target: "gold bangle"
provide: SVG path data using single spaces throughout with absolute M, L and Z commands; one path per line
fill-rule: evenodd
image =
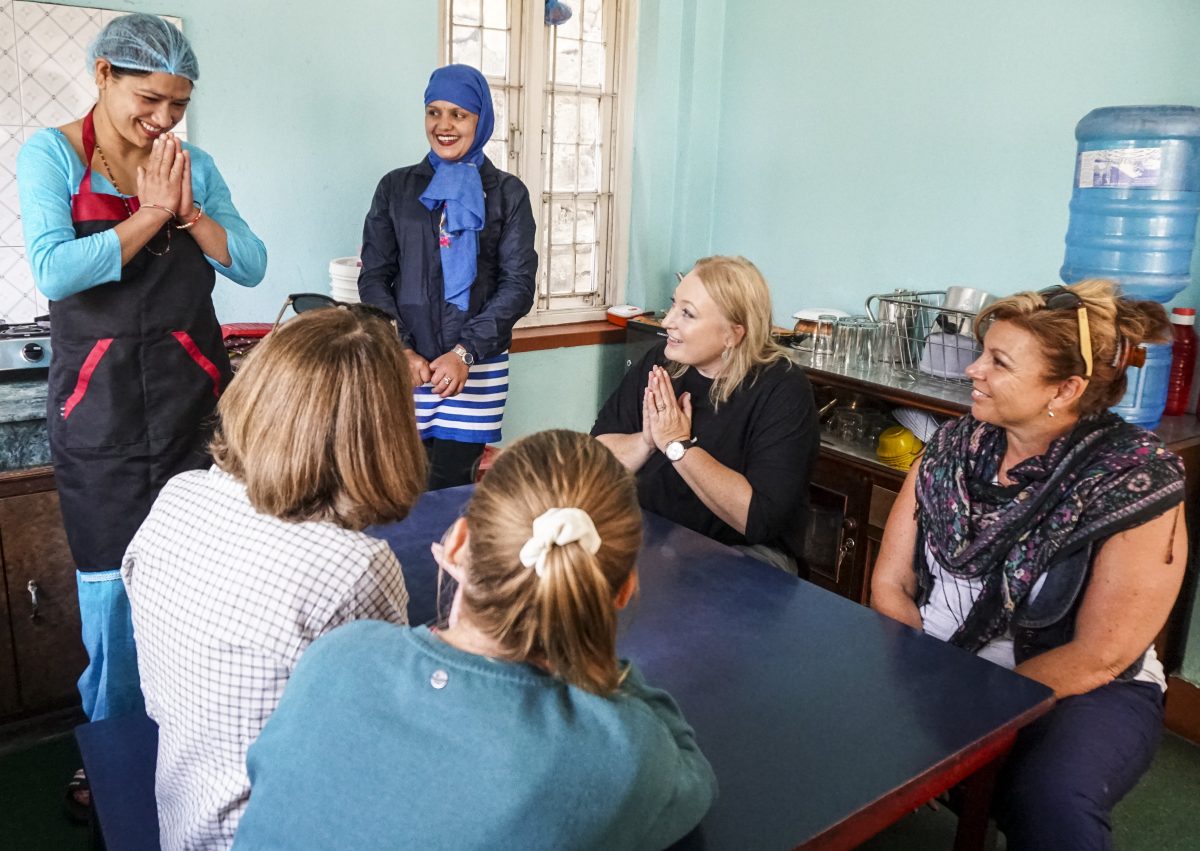
M 189 221 L 183 224 L 176 224 L 174 228 L 181 230 L 186 230 L 192 228 L 200 219 L 203 215 L 203 205 L 197 202 L 193 202 L 196 210 L 195 216 Z
M 167 212 L 169 217 L 169 220 L 175 218 L 175 212 L 164 206 L 151 203 L 139 203 L 139 209 L 144 208 L 149 208 L 161 210 Z

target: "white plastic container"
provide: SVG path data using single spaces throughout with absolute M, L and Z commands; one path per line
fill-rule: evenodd
M 360 271 L 360 261 L 358 257 L 343 257 L 332 260 L 329 265 L 329 271 L 331 282 L 330 289 L 332 297 L 336 300 L 348 303 L 358 303 L 360 300 L 357 283 Z

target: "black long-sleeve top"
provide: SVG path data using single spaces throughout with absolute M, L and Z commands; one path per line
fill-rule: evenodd
M 715 413 L 708 396 L 712 381 L 691 368 L 672 382 L 676 396 L 690 391 L 693 409 L 692 432 L 701 446 L 720 463 L 744 475 L 753 489 L 744 536 L 729 526 L 704 505 L 662 453 L 655 452 L 636 474 L 640 504 L 644 508 L 729 545 L 766 544 L 802 557 L 801 546 L 807 510 L 808 480 L 819 449 L 819 426 L 812 389 L 805 372 L 785 359 L 754 370 Z M 619 387 L 604 404 L 591 431 L 592 435 L 639 433 L 642 428 L 642 400 L 652 365 L 665 365 L 664 344 L 651 349 L 640 362 L 629 369 Z
M 495 356 L 510 346 L 514 324 L 531 309 L 535 295 L 537 262 L 534 221 L 527 188 L 516 176 L 498 170 L 486 157 L 480 172 L 485 195 L 485 222 L 478 239 L 477 276 L 470 293 L 468 309 L 465 313 L 445 300 L 438 232 L 440 209 L 427 210 L 418 198 L 433 178 L 434 169 L 428 160 L 387 173 L 379 183 L 364 224 L 362 262 L 358 286 L 362 301 L 385 311 L 397 318 L 402 341 L 430 361 L 461 343 L 477 360 Z

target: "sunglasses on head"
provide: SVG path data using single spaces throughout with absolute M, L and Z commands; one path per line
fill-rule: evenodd
M 1043 298 L 1045 309 L 1054 310 L 1066 309 L 1075 310 L 1078 324 L 1080 353 L 1085 365 L 1084 379 L 1092 378 L 1093 367 L 1092 348 L 1086 305 L 1078 295 L 1062 286 L 1055 286 L 1038 291 Z
M 279 326 L 284 314 L 290 305 L 297 315 L 312 310 L 331 308 L 340 308 L 382 319 L 390 323 L 394 330 L 397 326 L 396 319 L 384 311 L 371 305 L 339 301 L 323 294 L 315 293 L 289 294 L 280 310 L 272 327 L 272 331 Z

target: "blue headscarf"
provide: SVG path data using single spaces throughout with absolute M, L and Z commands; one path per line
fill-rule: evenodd
M 483 227 L 485 215 L 484 194 L 479 170 L 484 161 L 483 147 L 491 137 L 494 125 L 494 114 L 488 82 L 479 71 L 466 65 L 456 64 L 434 70 L 424 94 L 425 105 L 438 100 L 452 103 L 479 116 L 474 139 L 465 155 L 457 161 L 446 161 L 431 149 L 429 159 L 435 171 L 434 177 L 419 199 L 427 209 L 432 210 L 445 203 L 440 249 L 443 271 L 445 300 L 465 311 L 468 307 L 470 289 L 476 277 L 478 233 Z

